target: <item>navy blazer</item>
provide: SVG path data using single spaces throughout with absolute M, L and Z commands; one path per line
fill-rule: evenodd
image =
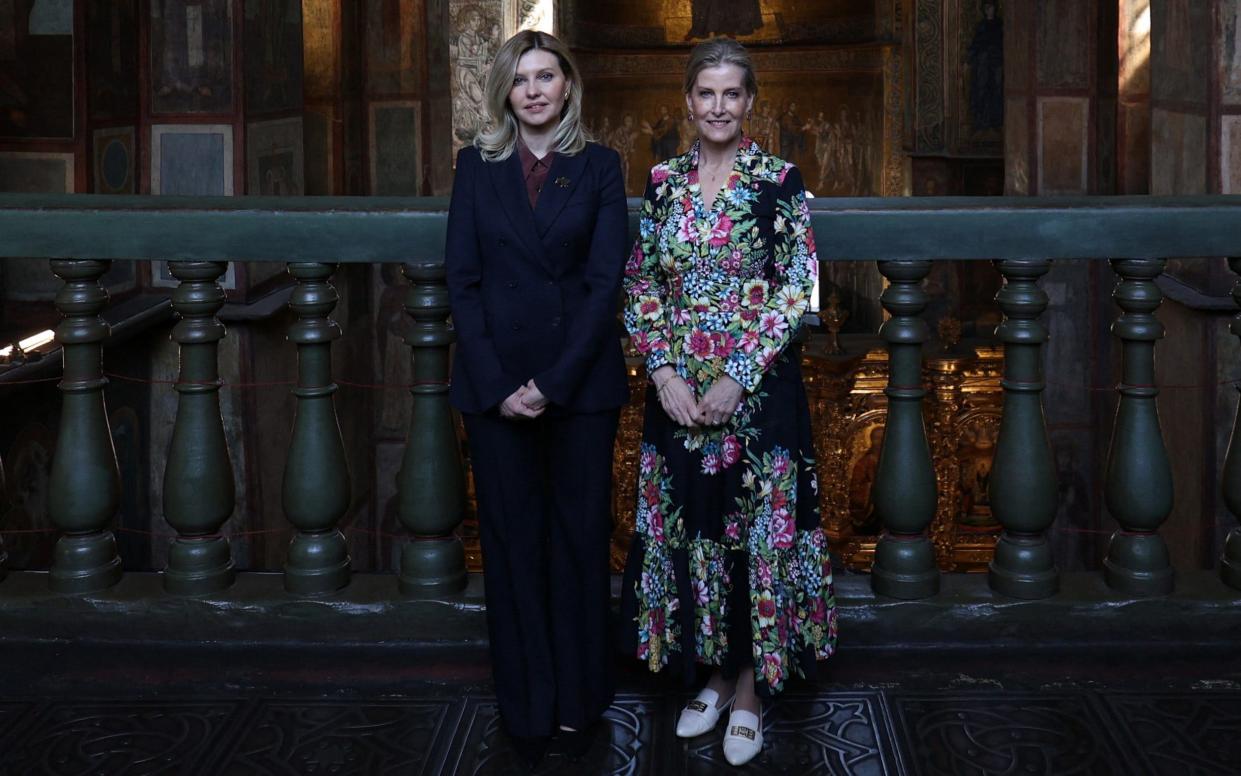
M 447 227 L 446 266 L 452 318 L 457 337 L 450 392 L 450 402 L 463 412 L 479 413 L 494 409 L 531 377 L 554 408 L 572 412 L 594 412 L 621 407 L 628 401 L 628 387 L 617 323 L 620 283 L 627 252 L 627 212 L 618 153 L 592 143 L 573 157 L 557 153 L 535 207 L 531 208 L 517 152 L 500 162 L 486 162 L 473 146 L 459 151 Z

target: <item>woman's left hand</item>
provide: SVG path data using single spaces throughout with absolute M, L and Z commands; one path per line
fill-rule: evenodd
M 744 393 L 742 386 L 729 376 L 724 376 L 715 382 L 698 403 L 696 416 L 699 422 L 705 425 L 718 426 L 726 422 L 736 410 Z
M 549 400 L 543 395 L 535 383 L 531 378 L 525 386 L 526 390 L 522 396 L 522 403 L 528 408 L 532 410 L 541 410 L 547 405 Z

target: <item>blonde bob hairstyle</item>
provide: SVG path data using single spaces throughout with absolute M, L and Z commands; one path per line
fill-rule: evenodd
M 725 37 L 715 37 L 696 45 L 691 52 L 685 73 L 683 92 L 688 95 L 693 89 L 699 74 L 702 70 L 722 65 L 735 65 L 743 71 L 743 83 L 749 97 L 757 97 L 758 89 L 756 77 L 750 57 L 746 49 L 736 40 Z
M 519 60 L 528 51 L 539 49 L 548 51 L 555 55 L 566 80 L 568 93 L 554 137 L 554 150 L 558 153 L 572 156 L 582 151 L 591 138 L 581 122 L 581 106 L 582 92 L 576 64 L 568 48 L 556 37 L 537 30 L 523 30 L 508 39 L 500 48 L 488 71 L 485 87 L 486 106 L 489 118 L 488 125 L 475 136 L 474 143 L 486 161 L 495 162 L 507 159 L 516 149 L 519 128 L 517 120 L 508 101 Z

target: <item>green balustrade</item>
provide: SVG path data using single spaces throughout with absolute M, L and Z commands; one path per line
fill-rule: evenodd
M 64 318 L 54 332 L 63 349 L 63 375 L 59 387 L 63 394 L 61 416 L 48 489 L 48 513 L 54 525 L 65 533 L 56 543 L 48 582 L 53 591 L 84 594 L 112 587 L 121 578 L 122 569 L 113 532 L 108 527 L 119 505 L 120 489 L 119 471 L 108 420 L 103 389 L 107 383 L 102 370 L 102 342 L 109 336 L 109 327 L 99 315 L 110 297 L 98 281 L 110 266 L 110 261 L 78 260 L 52 260 L 51 271 L 65 282 L 54 302 Z
M 331 380 L 331 343 L 342 335 L 338 324 L 328 316 L 338 303 L 338 294 L 329 281 L 337 265 L 321 263 L 291 263 L 287 269 L 298 281 L 288 305 L 299 317 L 291 327 L 288 338 L 298 346 L 298 384 L 292 393 L 298 398 L 293 434 L 283 478 L 283 506 L 286 516 L 299 531 L 290 542 L 285 569 L 285 588 L 290 592 L 304 595 L 329 593 L 344 587 L 350 580 L 350 558 L 346 542 L 337 525 L 350 504 L 350 476 L 333 397 L 338 387 Z
M 449 305 L 444 266 L 440 260 L 405 264 L 402 271 L 410 283 L 404 307 L 415 322 L 406 340 L 413 353 L 412 408 L 410 430 L 398 478 L 400 522 L 415 536 L 402 549 L 399 580 L 400 590 L 407 595 L 430 596 L 458 590 L 466 584 L 464 547 L 454 531 L 462 519 L 464 507 L 464 475 L 452 409 L 448 403 L 449 347 L 456 335 L 448 323 Z
M 1164 328 L 1154 314 L 1163 298 L 1155 282 L 1166 264 L 1162 259 L 1112 260 L 1113 269 L 1120 277 L 1112 296 L 1123 312 L 1111 329 L 1123 342 L 1123 379 L 1117 390 L 1120 395 L 1109 451 L 1105 480 L 1105 499 L 1108 510 L 1121 526 L 1110 538 L 1104 564 L 1106 582 L 1112 587 L 1129 595 L 1147 596 L 1168 594 L 1173 588 L 1173 573 L 1166 544 L 1157 531 L 1173 507 L 1173 487 L 1170 464 L 1162 436 L 1156 404 L 1154 343 L 1164 336 Z
M 1044 388 L 1041 345 L 1048 339 L 1047 329 L 1037 320 L 1049 304 L 1047 295 L 1036 283 L 1050 268 L 1049 260 L 1008 260 L 995 263 L 1006 281 L 995 298 L 1006 318 L 995 332 L 1004 343 L 1005 351 L 1003 411 L 988 489 L 993 514 L 1004 528 L 989 566 L 989 582 L 994 591 L 1017 598 L 1036 599 L 1054 595 L 1060 584 L 1046 532 L 1054 520 L 1058 503 L 1053 458 L 1048 439 L 1042 401 Z
M 226 298 L 217 280 L 227 271 L 227 262 L 181 261 L 169 263 L 171 273 L 180 281 L 172 296 L 173 309 L 181 316 L 171 335 L 180 347 L 180 374 L 175 389 L 178 394 L 177 411 L 163 480 L 165 520 L 179 533 L 169 549 L 168 565 L 163 574 L 165 589 L 174 594 L 201 595 L 229 588 L 235 576 L 229 541 L 217 533 L 232 514 L 235 503 L 234 479 L 219 404 L 218 342 L 225 336 L 225 326 L 215 317 Z
M 922 411 L 922 344 L 928 337 L 928 326 L 919 316 L 928 300 L 920 285 L 931 269 L 931 261 L 879 261 L 879 271 L 891 282 L 879 300 L 892 317 L 879 329 L 889 348 L 889 382 L 885 391 L 888 401 L 886 428 L 870 498 L 886 529 L 877 544 L 872 572 L 872 589 L 879 594 L 902 599 L 929 597 L 938 591 L 940 582 L 933 546 L 926 533 L 936 513 L 937 486 Z
M 1241 404 L 1239 404 L 1224 464 L 1222 476 L 1222 487 L 1225 503 L 1234 517 L 1241 517 Z M 1221 577 L 1228 585 L 1241 590 L 1241 528 L 1233 528 L 1227 537 L 1221 562 Z M 1234 317 L 1229 327 L 1231 333 L 1241 338 L 1241 314 Z M 1241 307 L 1241 279 L 1234 284 L 1231 294 L 1235 303 Z M 1231 269 L 1236 274 L 1241 275 L 1241 257 L 1232 257 L 1227 260 Z M 1238 391 L 1241 392 L 1241 385 L 1237 385 Z

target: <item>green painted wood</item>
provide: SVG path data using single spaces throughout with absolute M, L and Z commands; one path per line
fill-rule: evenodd
M 329 280 L 337 265 L 318 263 L 292 263 L 287 270 L 298 280 L 288 304 L 299 318 L 290 328 L 289 338 L 298 348 L 298 385 L 292 392 L 297 398 L 297 408 L 282 487 L 282 497 L 285 514 L 298 531 L 290 543 L 285 568 L 285 586 L 288 591 L 304 595 L 330 593 L 343 588 L 350 580 L 350 559 L 347 544 L 337 525 L 348 509 L 351 493 L 349 468 L 333 398 L 338 388 L 331 378 L 331 343 L 342 335 L 339 325 L 329 317 L 339 298 Z
M 207 197 L 0 194 L 0 256 L 98 259 L 259 260 L 286 262 L 442 262 L 447 206 L 446 198 Z M 810 204 L 820 257 L 833 260 L 1027 259 L 1156 258 L 1241 254 L 1241 196 L 1192 197 L 965 198 L 816 199 Z M 631 233 L 636 232 L 638 199 L 629 200 Z
M 1038 319 L 1048 306 L 1048 296 L 1036 283 L 1051 268 L 1048 260 L 995 262 L 1006 281 L 995 299 L 1006 317 L 995 333 L 1005 344 L 1004 405 L 988 490 L 993 514 L 1004 528 L 989 566 L 989 583 L 996 592 L 1016 598 L 1035 599 L 1051 596 L 1058 590 L 1059 578 L 1046 532 L 1056 517 L 1057 497 L 1054 463 L 1046 429 L 1042 400 L 1043 389 L 1042 346 L 1049 334 Z
M 926 532 L 936 513 L 937 486 L 922 411 L 923 400 L 921 347 L 928 337 L 928 326 L 919 316 L 928 298 L 920 285 L 930 271 L 931 261 L 879 261 L 879 271 L 891 282 L 879 300 L 892 317 L 881 326 L 880 335 L 887 341 L 889 350 L 889 382 L 885 392 L 888 402 L 885 430 L 871 496 L 877 514 L 882 518 L 885 531 L 877 543 L 871 579 L 874 592 L 899 599 L 925 598 L 938 592 L 940 581 L 933 546 Z
M 1166 544 L 1157 531 L 1173 508 L 1173 485 L 1170 464 L 1162 436 L 1156 404 L 1157 390 L 1154 369 L 1154 345 L 1166 332 L 1154 314 L 1163 298 L 1154 281 L 1162 273 L 1165 263 L 1162 259 L 1112 260 L 1113 269 L 1120 278 L 1112 296 L 1123 312 L 1111 329 L 1123 342 L 1123 379 L 1117 389 L 1120 396 L 1112 434 L 1105 477 L 1105 499 L 1108 510 L 1121 526 L 1110 538 L 1104 565 L 1107 584 L 1130 595 L 1163 595 L 1172 591 L 1173 575 Z
M 410 283 L 404 306 L 415 322 L 406 340 L 413 353 L 412 407 L 410 429 L 398 478 L 398 513 L 400 521 L 415 536 L 402 547 L 399 584 L 402 593 L 412 596 L 433 596 L 462 589 L 466 583 L 464 547 L 453 532 L 462 520 L 465 502 L 464 473 L 452 410 L 448 402 L 449 348 L 456 335 L 447 320 L 450 310 L 443 263 L 438 261 L 405 263 L 402 271 Z
M 1222 475 L 1222 489 L 1225 503 L 1234 517 L 1241 518 L 1241 403 L 1239 403 L 1224 463 Z M 1227 536 L 1221 562 L 1221 578 L 1231 586 L 1241 590 L 1241 528 L 1233 528 Z M 1241 339 L 1241 314 L 1237 314 L 1230 324 L 1230 332 Z M 1241 279 L 1233 285 L 1232 294 L 1235 303 L 1241 308 Z M 1236 274 L 1241 275 L 1241 257 L 1232 257 L 1227 260 L 1231 269 Z M 1236 387 L 1241 393 L 1241 384 Z
M 217 533 L 233 512 L 235 504 L 234 478 L 221 416 L 219 399 L 218 344 L 227 331 L 216 315 L 226 299 L 218 280 L 227 271 L 227 262 L 189 261 L 170 264 L 171 273 L 180 281 L 172 296 L 173 309 L 181 318 L 172 331 L 172 337 L 180 346 L 180 371 L 177 385 L 177 411 L 163 479 L 163 500 L 165 519 L 178 533 L 169 550 L 168 564 L 163 573 L 165 589 L 177 595 L 201 595 L 224 589 L 232 584 L 235 574 L 228 540 Z
M 88 593 L 104 590 L 121 580 L 122 570 L 113 532 L 108 527 L 118 507 L 120 494 L 119 470 L 110 430 L 103 390 L 107 382 L 102 369 L 102 343 L 109 335 L 109 327 L 99 315 L 108 301 L 108 292 L 98 283 L 111 262 L 88 260 L 55 260 L 50 263 L 53 273 L 65 282 L 54 302 L 64 318 L 56 329 L 56 340 L 62 345 L 63 376 L 59 386 L 63 394 L 61 415 L 48 490 L 48 514 L 53 524 L 66 534 L 56 542 L 49 580 L 51 590 L 67 593 Z

